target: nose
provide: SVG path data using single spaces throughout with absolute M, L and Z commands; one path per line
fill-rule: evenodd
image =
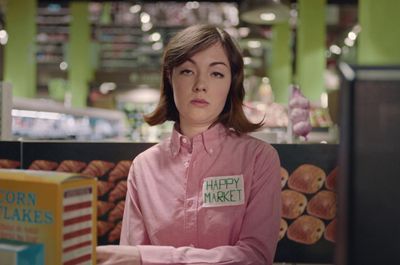
M 199 75 L 197 78 L 195 83 L 193 87 L 193 91 L 196 92 L 207 92 L 207 80 L 205 76 Z

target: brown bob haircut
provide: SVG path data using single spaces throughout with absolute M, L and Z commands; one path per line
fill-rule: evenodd
M 262 122 L 258 123 L 251 123 L 244 114 L 243 107 L 243 101 L 245 94 L 243 83 L 244 74 L 243 71 L 243 60 L 242 55 L 235 43 L 227 32 L 212 25 L 193 25 L 177 33 L 170 41 L 166 47 L 163 55 L 161 93 L 159 102 L 155 110 L 144 117 L 146 122 L 150 125 L 156 125 L 161 124 L 168 120 L 172 121 L 179 122 L 179 113 L 174 102 L 173 91 L 170 80 L 173 68 L 180 65 L 189 59 L 198 52 L 202 51 L 219 42 L 225 51 L 230 64 L 232 80 L 225 104 L 223 109 L 215 123 L 221 122 L 226 128 L 233 129 L 235 133 L 240 134 L 254 131 L 258 129 L 263 125 Z

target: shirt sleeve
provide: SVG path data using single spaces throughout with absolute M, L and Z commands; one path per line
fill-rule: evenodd
M 121 244 L 137 245 L 140 252 L 143 265 L 177 264 L 204 265 L 211 264 L 220 265 L 272 265 L 278 240 L 281 214 L 280 162 L 276 150 L 270 147 L 263 146 L 263 150 L 259 154 L 255 160 L 253 181 L 251 187 L 251 193 L 248 202 L 239 239 L 234 246 L 221 246 L 210 249 L 203 249 L 191 247 L 181 247 L 177 248 L 169 246 L 155 246 L 149 245 L 149 240 L 144 227 L 133 181 L 129 184 L 121 236 Z

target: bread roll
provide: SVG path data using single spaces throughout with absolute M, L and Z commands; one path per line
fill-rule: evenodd
M 289 188 L 303 193 L 310 194 L 317 192 L 323 185 L 326 178 L 325 172 L 320 168 L 316 166 L 309 164 L 304 164 L 300 166 L 294 171 L 293 171 L 289 178 L 288 183 Z
M 327 226 L 324 234 L 324 238 L 327 240 L 335 243 L 336 241 L 336 228 L 337 220 L 336 218 L 332 220 Z
M 282 218 L 281 217 L 280 224 L 279 239 L 280 240 L 285 236 L 288 226 L 287 221 Z
M 109 242 L 113 242 L 119 240 L 120 238 L 121 230 L 122 226 L 122 222 L 118 222 L 116 226 L 112 229 L 108 236 L 108 240 Z
M 120 181 L 110 193 L 108 199 L 111 202 L 115 202 L 122 199 L 125 199 L 127 191 L 127 181 Z
M 326 179 L 325 186 L 328 190 L 335 191 L 336 191 L 336 184 L 338 171 L 338 167 L 335 167 L 328 175 Z
M 288 228 L 287 233 L 287 237 L 291 240 L 303 244 L 309 245 L 314 244 L 319 240 L 324 233 L 325 227 L 324 223 L 319 219 L 315 217 L 307 215 L 302 215 L 293 222 Z
M 281 195 L 282 199 L 282 217 L 289 219 L 294 219 L 300 216 L 304 211 L 306 207 L 307 203 L 307 198 L 302 194 L 298 192 L 290 190 L 286 190 L 282 191 Z
M 98 220 L 97 223 L 97 236 L 99 237 L 103 236 L 108 232 L 114 227 L 114 223 L 107 222 Z
M 336 215 L 336 195 L 333 191 L 322 190 L 312 197 L 309 202 L 307 206 L 307 210 L 308 214 L 318 217 L 322 219 L 329 220 L 333 219 Z
M 15 169 L 19 167 L 20 166 L 20 162 L 15 160 L 4 159 L 0 159 L 0 168 L 5 169 Z
M 286 184 L 287 181 L 289 177 L 288 171 L 284 168 L 282 166 L 280 170 L 281 180 L 281 188 L 283 188 Z
M 83 174 L 94 177 L 100 177 L 105 175 L 109 170 L 113 168 L 115 164 L 111 162 L 99 160 L 92 160 L 88 165 L 82 172 L 82 174 Z
M 98 200 L 97 203 L 97 216 L 99 217 L 105 215 L 107 213 L 115 206 L 114 203 L 108 202 L 106 202 Z
M 58 167 L 58 163 L 53 161 L 45 160 L 34 160 L 28 168 L 28 169 L 33 170 L 41 170 L 50 171 L 54 170 Z
M 125 204 L 125 201 L 120 201 L 116 206 L 115 208 L 111 210 L 108 217 L 108 221 L 113 222 L 118 221 L 116 220 L 121 220 L 123 216 Z
M 126 180 L 129 172 L 130 167 L 132 163 L 132 161 L 128 160 L 122 160 L 113 168 L 109 174 L 109 176 L 108 181 L 113 182 L 115 182 L 121 180 Z
M 97 196 L 99 197 L 104 195 L 110 191 L 114 186 L 114 183 L 112 183 L 104 181 L 97 181 Z
M 82 171 L 86 166 L 87 165 L 85 162 L 73 160 L 63 160 L 60 164 L 56 170 L 56 171 L 65 172 L 69 172 L 78 173 Z

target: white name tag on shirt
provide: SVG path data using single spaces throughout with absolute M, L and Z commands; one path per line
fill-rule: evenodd
M 212 207 L 229 206 L 245 204 L 244 203 L 245 196 L 244 191 L 244 184 L 243 175 L 234 175 L 232 176 L 220 176 L 205 178 L 203 184 L 202 194 L 203 200 L 203 207 Z

